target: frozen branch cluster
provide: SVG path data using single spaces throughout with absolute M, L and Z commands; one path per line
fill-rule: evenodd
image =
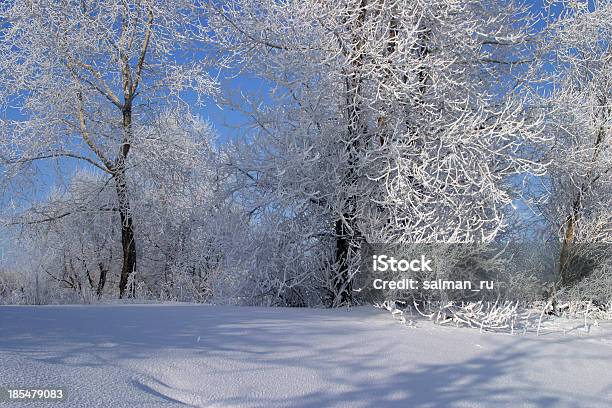
M 512 28 L 511 17 L 522 11 L 511 5 L 485 5 L 481 2 L 427 1 L 399 1 L 283 2 L 228 2 L 212 11 L 211 25 L 216 29 L 215 40 L 242 62 L 249 73 L 273 83 L 273 92 L 264 99 L 240 106 L 253 121 L 257 133 L 245 154 L 238 154 L 235 164 L 237 177 L 244 185 L 258 189 L 257 211 L 274 211 L 273 204 L 282 203 L 278 210 L 285 219 L 283 229 L 291 241 L 319 242 L 317 253 L 336 252 L 335 261 L 319 268 L 330 268 L 331 295 L 337 304 L 350 298 L 350 287 L 340 285 L 356 272 L 362 242 L 403 243 L 428 242 L 489 242 L 505 227 L 504 212 L 512 199 L 510 177 L 543 174 L 544 166 L 529 156 L 529 146 L 545 141 L 540 118 L 531 119 L 523 114 L 523 107 L 493 87 L 521 55 L 520 45 L 528 34 Z
M 389 311 L 393 317 L 401 323 L 410 326 L 415 326 L 420 318 L 425 318 L 437 324 L 444 325 L 454 325 L 458 327 L 468 327 L 486 331 L 503 332 L 513 334 L 524 334 L 528 332 L 539 334 L 542 330 L 567 331 L 563 326 L 563 320 L 568 318 L 567 323 L 572 323 L 581 320 L 585 323 L 581 328 L 588 333 L 591 325 L 598 325 L 599 321 L 612 320 L 612 303 L 598 305 L 588 302 L 571 301 L 560 305 L 561 314 L 554 318 L 549 317 L 552 311 L 551 304 L 546 302 L 537 302 L 530 304 L 517 301 L 490 302 L 480 301 L 472 302 L 450 303 L 430 302 L 420 305 L 415 302 L 411 305 L 405 302 L 385 301 L 381 303 L 375 303 L 375 307 Z

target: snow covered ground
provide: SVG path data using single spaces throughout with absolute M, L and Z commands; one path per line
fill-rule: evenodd
M 39 387 L 66 387 L 68 396 L 63 403 L 23 403 L 0 406 L 35 407 L 234 407 L 606 407 L 612 406 L 612 323 L 605 323 L 586 334 L 577 329 L 566 334 L 550 333 L 541 336 L 480 333 L 476 330 L 437 326 L 423 320 L 413 329 L 395 322 L 389 313 L 371 308 L 357 308 L 350 310 L 324 310 L 184 305 L 0 307 L 0 386 Z

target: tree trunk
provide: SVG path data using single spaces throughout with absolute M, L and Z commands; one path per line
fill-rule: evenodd
M 581 215 L 583 204 L 583 196 L 589 193 L 602 174 L 591 174 L 590 170 L 585 180 L 580 187 L 578 194 L 572 205 L 571 213 L 567 218 L 564 224 L 565 230 L 560 252 L 559 265 L 559 276 L 561 285 L 566 286 L 580 280 L 584 277 L 579 274 L 575 274 L 572 268 L 571 262 L 572 250 L 576 234 L 577 223 Z M 596 163 L 599 159 L 606 134 L 606 127 L 601 125 L 596 134 L 596 139 L 593 148 L 592 163 Z M 598 101 L 602 107 L 607 105 L 607 98 L 603 98 Z M 602 113 L 603 119 L 602 124 L 609 118 L 609 114 Z
M 359 244 L 363 238 L 356 222 L 357 206 L 358 198 L 352 190 L 357 178 L 355 171 L 359 165 L 359 157 L 364 148 L 363 142 L 367 139 L 367 119 L 363 117 L 362 102 L 363 80 L 368 74 L 362 72 L 365 55 L 364 46 L 364 37 L 360 35 L 353 35 L 351 51 L 357 54 L 350 56 L 352 69 L 343 71 L 345 78 L 347 129 L 348 142 L 346 147 L 347 151 L 347 168 L 343 177 L 344 187 L 349 194 L 345 206 L 342 210 L 342 219 L 335 220 L 334 226 L 336 241 L 335 262 L 338 267 L 332 280 L 333 292 L 332 307 L 349 305 L 353 303 L 352 282 L 354 273 L 351 256 L 351 251 L 355 251 L 357 256 Z M 361 0 L 356 21 L 355 33 L 359 31 L 365 24 L 366 16 L 368 12 L 368 0 Z
M 128 81 L 125 86 L 126 92 L 126 101 L 123 107 L 122 112 L 123 141 L 120 147 L 114 170 L 114 176 L 116 189 L 118 200 L 121 225 L 121 235 L 123 258 L 119 287 L 119 298 L 123 298 L 126 293 L 129 275 L 136 271 L 136 245 L 131 208 L 125 174 L 125 165 L 127 157 L 131 147 L 132 133 L 132 112 L 131 97 L 128 92 L 129 87 L 127 87 Z M 129 285 L 127 297 L 133 297 L 135 290 L 134 285 Z
M 571 272 L 569 269 L 569 263 L 571 252 L 571 247 L 573 243 L 575 235 L 575 223 L 577 220 L 577 211 L 573 211 L 573 214 L 567 218 L 565 225 L 565 233 L 561 245 L 559 263 L 559 277 L 561 286 L 565 286 L 571 282 Z
M 119 211 L 121 223 L 121 237 L 123 256 L 123 260 L 119 286 L 119 297 L 123 299 L 127 287 L 129 275 L 136 271 L 136 244 L 130 205 L 125 178 L 124 171 L 120 171 L 115 176 L 116 188 L 119 206 Z M 128 297 L 134 297 L 134 289 L 133 285 L 129 288 Z
M 332 281 L 333 289 L 332 307 L 336 307 L 352 303 L 352 281 L 349 269 L 349 257 L 350 245 L 349 238 L 346 233 L 344 224 L 342 220 L 336 220 L 335 225 L 336 243 L 335 260 L 338 267 Z
M 96 296 L 101 297 L 106 281 L 107 274 L 108 270 L 104 267 L 103 263 L 100 262 L 98 266 L 99 266 L 100 273 L 96 291 Z

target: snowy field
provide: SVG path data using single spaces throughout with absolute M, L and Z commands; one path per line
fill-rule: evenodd
M 577 329 L 564 334 L 548 332 L 541 336 L 480 333 L 476 330 L 437 326 L 424 321 L 411 328 L 398 324 L 388 313 L 371 308 L 343 310 L 283 309 L 185 305 L 105 306 L 0 307 L 0 386 L 39 387 L 66 387 L 68 396 L 63 403 L 20 403 L 10 405 L 20 407 L 268 407 L 612 407 L 612 322 L 595 327 L 588 335 Z

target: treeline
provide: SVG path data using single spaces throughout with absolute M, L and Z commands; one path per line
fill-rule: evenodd
M 609 302 L 612 292 L 612 268 L 603 245 L 612 243 L 612 151 L 612 2 L 556 1 L 541 7 L 509 1 L 443 0 L 365 0 L 321 1 L 233 0 L 224 2 L 87 0 L 57 1 L 6 1 L 0 7 L 0 64 L 2 224 L 23 256 L 10 267 L 0 265 L 0 300 L 11 303 L 87 302 L 106 297 L 300 306 L 323 305 L 336 307 L 368 300 L 356 285 L 368 244 L 390 245 L 533 242 L 545 248 L 543 256 L 495 264 L 497 289 L 488 295 L 530 301 L 567 297 Z M 220 137 L 212 126 L 193 112 L 214 104 L 240 117 L 243 123 Z M 449 292 L 412 293 L 412 297 L 448 299 Z

